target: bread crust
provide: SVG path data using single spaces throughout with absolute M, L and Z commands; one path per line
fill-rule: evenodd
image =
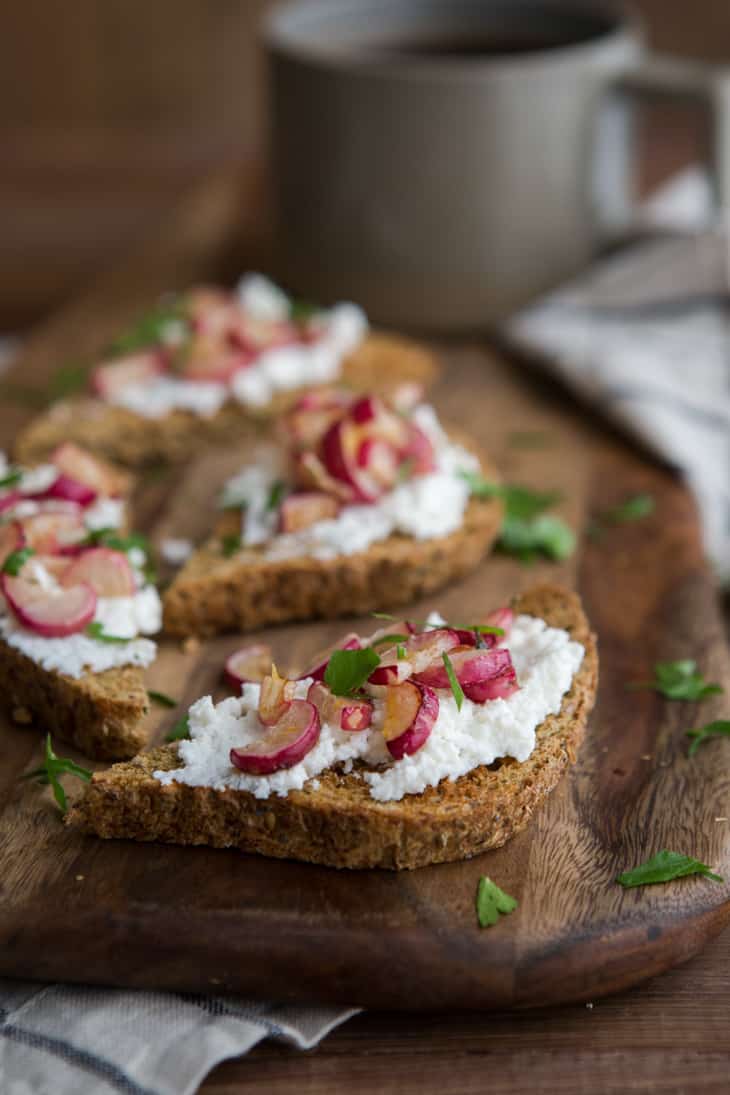
M 262 408 L 244 407 L 230 399 L 213 417 L 204 418 L 189 412 L 176 411 L 160 419 L 150 419 L 92 398 L 67 400 L 56 403 L 21 432 L 14 445 L 14 458 L 21 463 L 36 463 L 44 459 L 61 441 L 73 440 L 94 452 L 125 465 L 135 467 L 157 462 L 176 462 L 189 459 L 193 451 L 208 445 L 238 442 L 262 429 L 268 421 L 283 412 L 301 393 L 301 388 L 276 394 L 272 402 Z M 428 386 L 436 379 L 438 368 L 435 359 L 428 349 L 411 340 L 400 336 L 371 333 L 343 363 L 341 382 L 357 390 L 374 390 L 385 394 L 402 382 L 411 381 Z
M 0 640 L 0 695 L 4 707 L 12 717 L 72 744 L 87 756 L 100 760 L 117 760 L 135 756 L 148 740 L 141 723 L 149 708 L 143 670 L 134 666 L 115 668 L 99 673 L 85 673 L 78 679 L 44 668 L 5 641 Z
M 550 625 L 564 628 L 585 647 L 585 657 L 558 714 L 547 718 L 537 729 L 537 744 L 530 757 L 522 764 L 508 758 L 488 767 L 482 766 L 453 782 L 444 780 L 436 787 L 395 802 L 378 802 L 371 797 L 365 783 L 354 775 L 331 770 L 319 775 L 319 786 L 259 800 L 246 791 L 160 784 L 151 774 L 157 770 L 171 770 L 178 765 L 177 745 L 167 745 L 96 775 L 68 816 L 68 823 L 101 837 L 231 847 L 279 858 L 292 858 L 340 868 L 371 868 L 406 869 L 467 858 L 500 846 L 527 825 L 533 813 L 575 759 L 595 697 L 598 668 L 596 644 L 577 595 L 554 585 L 543 585 L 516 599 L 515 610 L 544 618 Z
M 240 552 L 231 558 L 224 558 L 220 531 L 193 554 L 163 596 L 163 626 L 166 633 L 176 636 L 208 636 L 230 631 L 245 631 L 280 622 L 358 614 L 398 607 L 434 591 L 472 571 L 489 551 L 500 532 L 504 506 L 499 498 L 470 499 L 461 528 L 448 535 L 421 540 L 399 534 L 370 545 L 367 550 L 325 561 L 305 556 L 270 561 L 254 550 Z M 483 474 L 492 481 L 498 481 L 497 471 L 470 440 L 449 429 L 450 435 L 479 456 Z M 240 527 L 240 516 L 235 514 L 236 528 Z

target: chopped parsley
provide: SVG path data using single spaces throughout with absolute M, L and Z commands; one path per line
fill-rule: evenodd
M 67 801 L 65 792 L 60 782 L 59 777 L 65 774 L 70 774 L 88 782 L 92 777 L 92 772 L 78 765 L 70 759 L 56 756 L 52 747 L 51 735 L 49 733 L 46 739 L 44 763 L 38 768 L 20 777 L 25 780 L 34 779 L 42 784 L 51 786 L 55 800 L 64 814 L 67 809 Z
M 512 913 L 518 906 L 518 901 L 506 893 L 495 884 L 490 878 L 482 876 L 479 880 L 476 898 L 476 909 L 479 926 L 483 928 L 495 925 L 501 917 Z
M 267 511 L 272 511 L 278 509 L 287 492 L 287 484 L 282 480 L 277 480 L 271 486 L 266 506 Z
M 164 693 L 149 689 L 147 691 L 149 699 L 153 702 L 163 707 L 169 708 L 173 708 L 177 706 L 178 701 L 177 701 Z
M 647 493 L 640 493 L 628 498 L 622 503 L 615 507 L 598 514 L 588 527 L 588 534 L 594 539 L 599 539 L 604 530 L 608 526 L 638 521 L 650 515 L 655 510 L 655 501 L 653 496 Z
M 457 708 L 460 712 L 465 697 L 461 686 L 456 676 L 450 659 L 447 652 L 443 652 L 442 657 L 451 689 L 456 703 Z
M 396 648 L 396 655 L 398 660 L 404 660 L 406 657 L 406 651 L 405 646 L 399 643 Z
M 295 323 L 301 325 L 306 324 L 320 309 L 311 302 L 301 299 L 292 298 L 290 301 L 290 319 Z
M 537 492 L 523 486 L 497 484 L 485 479 L 481 475 L 461 469 L 459 474 L 467 481 L 472 495 L 479 498 L 499 497 L 504 501 L 505 514 L 497 547 L 503 552 L 513 555 L 525 563 L 533 562 L 540 554 L 554 560 L 562 560 L 571 555 L 575 547 L 575 535 L 562 519 L 543 512 L 563 499 L 557 491 Z
M 370 643 L 370 647 L 374 648 L 385 645 L 389 646 L 401 643 L 407 643 L 410 637 L 404 634 L 392 633 L 384 635 Z
M 225 558 L 230 558 L 242 549 L 242 540 L 240 535 L 236 534 L 226 534 L 221 539 L 221 546 L 222 552 Z
M 29 558 L 36 554 L 34 548 L 26 547 L 11 552 L 6 558 L 3 564 L 2 569 L 3 573 L 13 576 L 17 576 Z
M 343 696 L 352 696 L 360 689 L 373 671 L 380 663 L 380 657 L 372 647 L 365 647 L 357 650 L 337 650 L 331 655 L 325 671 L 324 681 L 334 695 Z
M 139 317 L 128 330 L 116 338 L 108 347 L 110 353 L 117 357 L 139 350 L 156 346 L 165 342 L 165 329 L 172 323 L 183 323 L 187 326 L 184 303 L 180 297 L 174 297 L 162 302 L 155 308 Z
M 108 643 L 127 643 L 131 641 L 128 637 L 124 637 L 106 633 L 104 630 L 103 624 L 99 621 L 92 621 L 85 629 L 85 634 L 89 637 L 96 640 Z
M 653 689 L 668 699 L 695 702 L 703 700 L 709 696 L 724 692 L 723 688 L 715 682 L 707 683 L 697 668 L 696 661 L 689 659 L 656 663 L 654 667 L 655 675 L 653 681 L 632 683 L 628 687 L 632 689 Z
M 14 468 L 11 468 L 0 480 L 0 489 L 3 489 L 15 486 L 22 480 L 23 474 L 22 470 Z
M 730 737 L 730 720 L 715 720 L 698 729 L 692 729 L 686 732 L 688 737 L 693 739 L 688 751 L 690 757 L 695 754 L 702 744 L 714 737 Z
M 724 881 L 720 876 L 712 872 L 711 868 L 698 860 L 680 853 L 662 850 L 644 863 L 619 875 L 616 881 L 626 888 L 667 882 L 675 879 L 692 875 L 700 875 L 717 882 Z
M 190 733 L 189 716 L 185 715 L 175 723 L 165 737 L 166 742 L 171 742 L 190 738 Z

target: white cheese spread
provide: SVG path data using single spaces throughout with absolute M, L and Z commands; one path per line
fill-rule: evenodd
M 479 472 L 479 462 L 474 455 L 450 440 L 441 427 L 432 407 L 423 404 L 414 411 L 413 420 L 431 440 L 434 450 L 435 470 L 425 475 L 417 476 L 397 486 L 373 504 L 344 506 L 335 518 L 318 522 L 297 533 L 275 535 L 276 515 L 269 505 L 272 487 L 283 473 L 281 460 L 274 449 L 262 447 L 256 454 L 254 463 L 228 482 L 222 500 L 223 506 L 246 503 L 242 516 L 242 541 L 245 546 L 265 545 L 262 552 L 267 559 L 282 559 L 305 556 L 325 560 L 366 550 L 371 545 L 397 532 L 421 540 L 447 535 L 461 528 L 471 489 L 459 470 Z
M 245 790 L 262 799 L 301 789 L 322 772 L 338 764 L 347 769 L 358 758 L 369 767 L 362 773 L 373 798 L 380 801 L 395 801 L 437 785 L 442 779 L 456 780 L 473 769 L 508 755 L 523 763 L 535 747 L 535 730 L 548 715 L 557 713 L 584 656 L 584 647 L 570 639 L 567 631 L 548 627 L 543 620 L 524 615 L 515 618 L 508 645 L 521 689 L 508 698 L 477 705 L 466 698 L 459 712 L 450 691 L 438 690 L 439 714 L 426 744 L 415 754 L 397 761 L 391 758 L 379 729 L 384 713 L 380 699 L 374 702 L 373 727 L 354 734 L 323 723 L 318 743 L 297 765 L 264 777 L 249 775 L 230 765 L 230 748 L 241 747 L 262 738 L 262 728 L 256 712 L 260 685 L 244 684 L 241 696 L 227 699 L 215 706 L 208 695 L 190 708 L 190 740 L 179 743 L 179 756 L 184 765 L 174 771 L 153 773 L 160 782 Z M 297 698 L 305 698 L 310 682 L 306 680 L 297 684 Z
M 179 566 L 186 562 L 191 555 L 194 549 L 192 541 L 182 538 L 166 538 L 160 544 L 160 553 L 164 561 L 172 566 Z
M 84 522 L 89 530 L 118 529 L 124 524 L 125 510 L 125 504 L 123 500 L 116 498 L 100 497 L 84 509 L 83 517 Z
M 144 383 L 126 385 L 109 397 L 109 402 L 149 419 L 161 418 L 177 410 L 187 411 L 204 418 L 213 416 L 219 411 L 227 396 L 226 386 L 215 382 L 189 381 L 167 376 L 161 376 Z

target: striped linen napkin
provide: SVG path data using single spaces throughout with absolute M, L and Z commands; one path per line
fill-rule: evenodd
M 726 231 L 709 231 L 648 239 L 598 263 L 576 281 L 545 297 L 512 318 L 502 330 L 508 344 L 538 361 L 579 397 L 680 471 L 697 498 L 702 518 L 706 549 L 721 579 L 730 582 L 730 287 L 728 279 L 729 245 Z

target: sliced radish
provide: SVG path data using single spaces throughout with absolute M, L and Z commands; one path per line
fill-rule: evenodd
M 259 720 L 266 725 L 273 725 L 277 723 L 293 701 L 296 682 L 280 677 L 275 667 L 272 663 L 270 674 L 264 677 L 262 681 L 258 709 Z
M 235 373 L 251 364 L 254 358 L 251 353 L 237 348 L 232 348 L 225 342 L 206 334 L 198 334 L 190 341 L 181 370 L 182 374 L 186 380 L 228 383 Z
M 232 297 L 223 290 L 207 287 L 201 287 L 190 290 L 184 298 L 185 311 L 193 330 L 209 337 L 223 339 L 235 321 L 235 307 Z
M 237 689 L 246 683 L 261 683 L 266 676 L 271 675 L 272 665 L 272 650 L 267 644 L 252 644 L 238 650 L 229 656 L 225 663 L 224 670 L 224 677 L 230 685 Z
M 426 686 L 408 681 L 403 684 L 389 688 L 386 693 L 383 733 L 389 753 L 396 759 L 416 753 L 426 742 L 438 717 L 439 709 L 439 701 L 435 693 Z
M 357 456 L 358 467 L 364 468 L 380 487 L 385 490 L 390 490 L 395 483 L 398 475 L 399 461 L 398 454 L 394 447 L 389 443 L 380 439 L 369 437 L 362 441 L 358 449 Z
M 10 489 L 0 497 L 0 513 L 7 511 L 23 500 L 24 496 L 19 490 L 14 489 Z
M 337 499 L 323 492 L 299 492 L 288 496 L 281 504 L 279 512 L 279 531 L 283 533 L 294 533 L 307 528 L 318 522 L 336 517 L 339 511 L 340 505 Z
M 62 508 L 49 508 L 20 520 L 28 546 L 42 554 L 56 554 L 69 548 L 88 535 L 83 519 L 83 511 L 77 506 L 69 502 Z M 50 507 L 53 500 L 45 504 Z M 61 506 L 60 499 L 55 505 Z
M 343 389 L 335 388 L 321 388 L 312 390 L 303 394 L 294 405 L 293 411 L 317 412 L 323 410 L 346 410 L 352 403 L 352 395 Z
M 305 490 L 313 490 L 330 494 L 339 498 L 344 502 L 352 500 L 352 492 L 349 487 L 330 476 L 321 459 L 313 452 L 307 451 L 293 453 L 293 478 L 296 484 Z
M 443 653 L 451 650 L 459 645 L 458 631 L 448 628 L 436 628 L 412 636 L 403 646 L 404 657 L 398 658 L 398 645 L 388 648 L 381 656 L 381 663 L 369 677 L 366 686 L 369 691 L 373 689 L 400 683 L 430 666 L 442 657 Z
M 482 649 L 474 647 L 457 647 L 448 654 L 455 675 L 462 688 L 486 681 L 500 674 L 511 665 L 511 658 L 508 649 Z M 433 688 L 449 689 L 450 682 L 442 657 L 416 675 L 418 681 Z
M 301 674 L 298 678 L 300 680 L 311 678 L 316 681 L 322 681 L 323 679 L 332 654 L 337 650 L 358 650 L 362 648 L 362 643 L 360 637 L 354 633 L 349 633 L 335 645 L 328 649 L 313 666 Z
M 511 663 L 491 678 L 462 686 L 464 693 L 471 701 L 479 704 L 496 699 L 506 699 L 514 693 L 519 690 L 519 685 L 514 667 Z
M 424 386 L 414 381 L 405 381 L 397 386 L 390 396 L 390 402 L 396 411 L 403 413 L 407 413 L 413 410 L 417 405 L 423 401 L 424 395 Z
M 503 637 L 499 637 L 501 642 L 509 635 L 514 621 L 514 612 L 511 607 L 506 606 L 493 611 L 487 615 L 482 622 L 486 625 L 501 628 L 505 633 Z
M 112 496 L 119 493 L 120 474 L 84 449 L 72 442 L 64 442 L 52 454 L 50 459 L 61 474 L 93 490 L 97 496 Z
M 0 567 L 11 553 L 20 549 L 25 546 L 25 539 L 22 527 L 16 520 L 5 524 L 0 524 Z
M 253 317 L 238 309 L 227 333 L 231 345 L 256 356 L 266 350 L 283 347 L 300 341 L 299 334 L 295 326 L 287 321 L 271 321 Z
M 286 436 L 291 444 L 299 447 L 312 449 L 317 446 L 329 427 L 342 416 L 343 410 L 342 406 L 338 404 L 331 404 L 316 408 L 307 408 L 295 407 L 286 416 L 283 421 L 283 426 Z
M 358 466 L 358 454 L 363 432 L 352 422 L 347 419 L 343 419 L 334 423 L 327 431 L 322 440 L 322 456 L 326 470 L 334 478 L 346 484 L 350 489 L 354 500 L 368 503 L 376 501 L 382 491 L 367 470 Z
M 98 493 L 89 486 L 65 474 L 61 471 L 55 481 L 45 491 L 30 497 L 51 498 L 73 502 L 82 507 L 86 507 L 95 501 Z
M 316 706 L 305 700 L 292 700 L 287 709 L 277 722 L 272 724 L 261 740 L 245 747 L 230 749 L 230 762 L 242 771 L 257 775 L 268 775 L 279 770 L 292 767 L 300 762 L 317 743 L 320 735 L 320 721 Z
M 351 407 L 349 413 L 350 420 L 366 429 L 367 435 L 385 442 L 400 450 L 407 444 L 409 425 L 401 416 L 393 412 L 378 396 L 366 395 L 361 397 Z
M 83 551 L 68 567 L 63 576 L 62 584 L 67 587 L 83 583 L 89 584 L 98 596 L 107 597 L 115 597 L 130 596 L 135 592 L 136 584 L 133 570 L 125 553 L 105 547 L 96 547 Z
M 307 692 L 307 700 L 317 708 L 320 717 L 320 721 L 350 732 L 358 732 L 369 727 L 371 723 L 373 710 L 372 703 L 336 696 L 320 681 L 314 681 Z
M 408 423 L 408 439 L 401 452 L 402 458 L 411 462 L 414 473 L 419 475 L 431 472 L 435 469 L 435 456 L 433 446 L 427 435 L 415 424 Z
M 154 380 L 166 370 L 166 362 L 163 354 L 157 350 L 150 350 L 124 356 L 101 363 L 93 371 L 91 379 L 93 391 L 103 399 L 111 399 L 130 386 L 149 383 Z
M 27 562 L 19 576 L 14 577 L 4 573 L 0 574 L 1 587 L 10 607 L 23 625 L 46 637 L 62 637 L 82 631 L 93 619 L 96 611 L 97 596 L 89 585 L 79 585 L 59 590 L 48 590 L 37 580 L 24 575 L 33 573 Z
M 355 401 L 350 410 L 350 415 L 353 420 L 359 424 L 369 423 L 375 421 L 383 412 L 383 406 L 380 400 L 376 396 L 370 395 L 364 395 Z

